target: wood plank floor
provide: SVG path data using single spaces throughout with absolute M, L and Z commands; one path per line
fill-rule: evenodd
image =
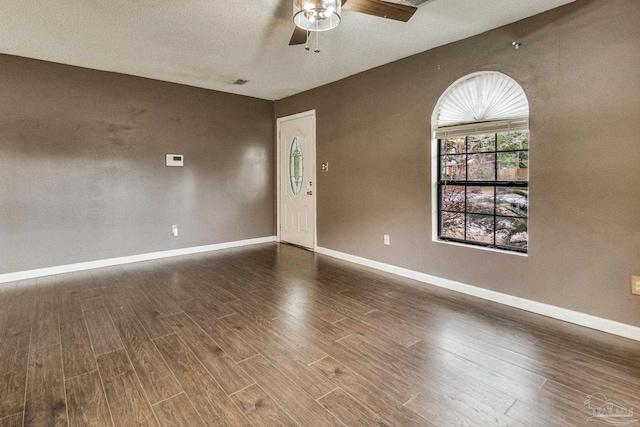
M 139 263 L 0 285 L 0 426 L 228 426 L 586 426 L 591 413 L 585 402 L 595 392 L 640 413 L 640 343 L 635 342 L 360 267 L 285 245 L 267 244 L 184 257 Z

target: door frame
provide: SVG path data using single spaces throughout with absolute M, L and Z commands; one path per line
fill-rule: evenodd
M 281 128 L 281 123 L 292 120 L 310 116 L 312 117 L 313 146 L 314 162 L 313 192 L 314 202 L 314 223 L 313 244 L 312 251 L 316 252 L 317 242 L 317 192 L 318 188 L 317 183 L 317 155 L 316 110 L 314 109 L 308 111 L 288 116 L 277 118 L 277 133 L 276 137 L 277 141 L 277 160 L 276 164 L 277 208 L 276 241 L 281 242 L 281 157 L 282 153 Z

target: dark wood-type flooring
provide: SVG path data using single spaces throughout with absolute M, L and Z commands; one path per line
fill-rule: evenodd
M 140 263 L 48 277 L 0 285 L 0 426 L 153 426 L 253 426 L 270 425 L 299 426 L 586 426 L 591 412 L 584 402 L 596 391 L 640 413 L 640 343 L 627 340 L 382 273 L 284 245 L 268 244 L 205 254 Z

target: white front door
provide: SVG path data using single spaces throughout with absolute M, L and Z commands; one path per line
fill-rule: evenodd
M 279 119 L 280 131 L 279 141 L 280 153 L 280 169 L 279 174 L 280 196 L 280 221 L 281 229 L 280 237 L 281 241 L 312 249 L 315 247 L 316 201 L 315 178 L 315 112 L 304 113 L 304 114 Z

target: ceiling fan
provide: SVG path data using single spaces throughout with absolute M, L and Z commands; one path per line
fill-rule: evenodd
M 417 10 L 417 7 L 379 0 L 293 0 L 295 29 L 291 38 L 289 45 L 296 45 L 307 44 L 310 32 L 326 31 L 336 27 L 341 21 L 340 15 L 341 9 L 347 10 L 399 21 L 407 22 Z

